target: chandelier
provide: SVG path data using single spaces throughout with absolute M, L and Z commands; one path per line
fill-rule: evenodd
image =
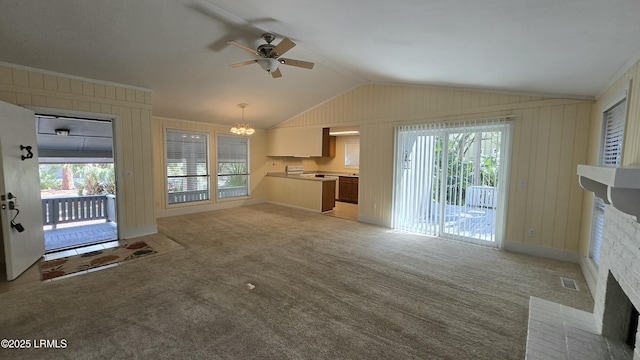
M 244 109 L 249 105 L 245 103 L 242 103 L 237 105 L 238 107 L 242 109 L 242 123 L 239 123 L 234 126 L 230 129 L 230 132 L 243 136 L 247 136 L 251 135 L 255 133 L 255 131 L 249 124 L 244 122 Z

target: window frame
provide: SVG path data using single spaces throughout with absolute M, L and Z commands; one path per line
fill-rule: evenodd
M 601 114 L 601 120 L 600 141 L 598 147 L 598 155 L 597 164 L 600 166 L 618 166 L 622 164 L 623 154 L 624 139 L 626 132 L 626 126 L 627 122 L 629 101 L 627 96 L 628 92 L 628 87 L 626 87 L 610 100 L 605 109 Z M 604 212 L 605 205 L 604 201 L 594 196 L 592 208 L 591 222 L 589 238 L 588 257 L 593 265 L 598 269 L 600 261 L 602 242 L 602 235 L 604 223 Z M 621 133 L 619 142 L 619 152 L 617 157 L 614 162 L 609 161 L 607 157 L 607 145 L 608 131 L 611 127 L 609 125 L 609 115 L 617 106 L 623 106 L 621 118 Z
M 242 136 L 238 136 L 225 133 L 218 133 L 216 136 L 216 160 L 215 164 L 216 174 L 216 180 L 215 184 L 216 190 L 216 201 L 220 202 L 237 200 L 251 197 L 251 180 L 250 149 L 251 143 L 250 138 Z M 246 139 L 246 173 L 242 174 L 219 174 L 220 160 L 220 151 L 219 147 L 220 143 L 220 138 L 224 137 L 227 138 Z M 237 175 L 246 176 L 247 181 L 246 190 L 246 195 L 220 197 L 221 193 L 219 185 L 219 180 L 220 176 L 228 176 L 230 175 Z
M 204 204 L 212 202 L 211 191 L 211 153 L 210 149 L 211 143 L 211 136 L 210 132 L 204 131 L 196 131 L 179 128 L 165 127 L 164 131 L 164 188 L 165 204 L 166 208 L 189 206 Z M 205 137 L 205 141 L 206 171 L 207 175 L 195 175 L 195 177 L 206 177 L 207 185 L 206 193 L 207 199 L 175 202 L 170 202 L 169 182 L 168 166 L 170 162 L 168 151 L 169 151 L 168 140 L 169 140 L 168 135 L 170 132 L 182 134 L 187 134 L 203 136 Z
M 360 147 L 360 141 L 358 140 L 346 140 L 344 143 L 344 167 L 346 168 L 359 169 Z M 352 158 L 348 156 L 350 146 L 354 146 L 352 145 L 357 145 L 357 150 L 358 154 L 357 159 L 357 163 L 352 163 L 348 161 L 348 159 Z

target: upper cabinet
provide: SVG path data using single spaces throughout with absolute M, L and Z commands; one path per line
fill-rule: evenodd
M 329 135 L 329 128 L 278 128 L 269 131 L 267 134 L 267 156 L 310 157 L 335 157 L 335 137 Z

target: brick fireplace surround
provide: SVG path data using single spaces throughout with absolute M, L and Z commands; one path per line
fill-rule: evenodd
M 634 217 L 621 212 L 611 206 L 606 206 L 601 259 L 597 271 L 595 284 L 590 280 L 590 289 L 594 298 L 594 313 L 589 313 L 544 300 L 532 297 L 530 301 L 526 359 L 629 359 L 640 360 L 640 340 L 636 331 L 636 346 L 632 353 L 620 338 L 626 336 L 630 318 L 629 311 L 631 303 L 636 309 L 640 309 L 640 225 Z M 585 272 L 586 277 L 590 276 Z

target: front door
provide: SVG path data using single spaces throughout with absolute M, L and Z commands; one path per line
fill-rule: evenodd
M 7 280 L 14 280 L 40 258 L 44 253 L 44 239 L 36 141 L 35 114 L 30 110 L 0 101 L 0 224 L 4 253 L 4 261 L 6 265 Z

